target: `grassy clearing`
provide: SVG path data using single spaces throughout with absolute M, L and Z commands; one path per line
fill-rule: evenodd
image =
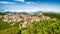
M 11 27 L 13 28 L 9 28 L 4 30 L 0 30 L 0 34 L 18 34 L 19 29 L 16 27 Z
M 10 24 L 9 24 L 6 22 L 2 21 L 2 19 L 0 19 L 0 30 L 6 29 L 11 27 Z

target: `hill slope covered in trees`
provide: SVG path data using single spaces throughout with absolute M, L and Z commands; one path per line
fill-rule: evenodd
M 32 24 L 30 25 L 32 26 L 27 26 L 27 28 L 25 28 L 19 29 L 18 26 L 19 23 L 17 23 L 13 26 L 12 26 L 6 22 L 2 21 L 2 19 L 0 19 L 0 34 L 60 34 L 60 18 L 59 20 L 60 14 L 53 14 L 45 13 L 42 15 L 48 16 L 52 18 L 56 18 L 57 19 L 44 20 L 38 21 L 40 22 L 35 22 Z

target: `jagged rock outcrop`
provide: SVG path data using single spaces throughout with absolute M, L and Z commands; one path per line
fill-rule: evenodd
M 5 15 L 1 17 L 3 21 L 6 22 L 7 22 L 11 25 L 13 26 L 16 22 L 17 22 L 21 23 L 19 25 L 20 30 L 21 28 L 25 28 L 29 25 L 30 27 L 30 24 L 37 22 L 40 22 L 42 20 L 50 20 L 51 18 L 47 16 L 45 16 L 42 14 L 40 14 L 36 16 L 33 15 L 33 16 L 30 14 L 8 14 L 6 15 Z M 54 20 L 56 19 L 51 19 Z M 3 17 L 4 18 L 2 18 L 2 17 Z

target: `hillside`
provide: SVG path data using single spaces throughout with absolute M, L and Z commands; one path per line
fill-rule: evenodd
M 59 14 L 55 14 L 43 13 L 43 15 L 39 15 L 41 14 L 37 15 L 25 14 L 8 14 L 3 16 L 5 17 L 1 18 L 0 19 L 0 34 L 60 34 L 60 22 L 59 18 L 58 20 Z M 7 19 L 7 21 L 5 20 L 3 19 Z M 16 20 L 17 20 L 18 21 L 13 21 Z M 18 20 L 19 18 L 19 22 Z M 53 18 L 53 16 L 54 16 L 54 17 Z M 16 19 L 16 18 L 17 18 L 18 19 Z M 37 20 L 37 18 L 38 18 L 38 19 Z M 12 26 L 12 24 L 13 24 L 13 25 Z
M 5 13 L 0 12 L 0 15 L 5 15 Z
M 56 13 L 58 14 L 52 13 L 43 13 L 43 15 L 48 16 L 52 18 L 56 18 L 60 19 L 60 14 Z

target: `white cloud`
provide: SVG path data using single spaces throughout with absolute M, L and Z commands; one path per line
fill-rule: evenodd
M 0 1 L 0 4 L 14 4 L 16 3 L 12 2 Z
M 23 10 L 15 10 L 11 9 L 13 10 L 6 10 L 4 11 L 15 12 L 34 12 L 39 11 L 37 9 L 33 9 L 29 10 L 28 9 L 26 10 L 21 9 Z
M 26 2 L 26 4 L 36 4 L 33 2 Z
M 16 1 L 25 2 L 24 0 L 14 0 Z
M 29 5 L 31 5 L 35 4 L 36 5 L 40 3 L 32 2 L 25 2 L 25 0 L 16 0 L 14 1 L 19 1 L 25 3 Z
M 29 1 L 25 3 L 28 4 L 38 4 L 43 3 L 38 1 L 39 2 Z
M 38 7 L 39 6 L 44 5 L 44 3 L 40 2 L 24 2 L 28 5 L 33 5 Z

